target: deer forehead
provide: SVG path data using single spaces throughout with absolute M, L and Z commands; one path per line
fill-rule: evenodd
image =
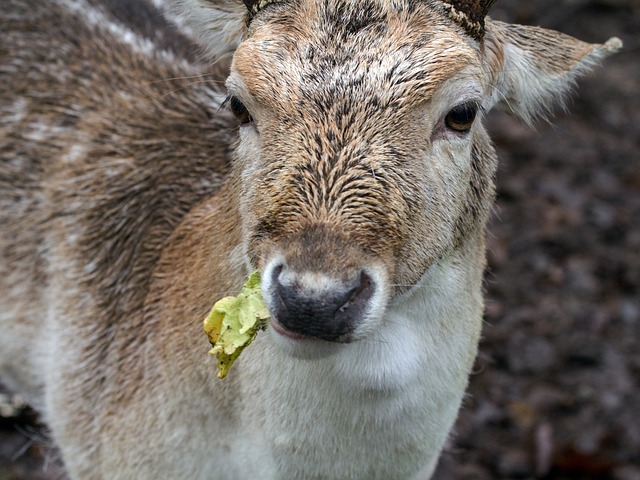
M 443 84 L 455 77 L 479 83 L 480 59 L 477 49 L 457 28 L 425 4 L 410 10 L 394 8 L 392 3 L 375 4 L 369 9 L 357 8 L 354 0 L 353 9 L 332 7 L 322 2 L 307 2 L 267 11 L 265 15 L 254 20 L 247 37 L 236 51 L 229 85 L 239 85 L 250 103 L 269 112 L 269 117 L 280 114 L 287 117 L 292 111 L 303 109 L 324 111 L 345 102 L 364 110 L 370 107 L 378 111 L 386 108 L 402 114 L 415 105 L 428 103 Z

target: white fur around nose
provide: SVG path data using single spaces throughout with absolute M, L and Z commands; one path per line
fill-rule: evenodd
M 319 296 L 344 289 L 343 284 L 338 280 L 320 272 L 313 272 L 309 271 L 297 272 L 284 268 L 278 277 L 280 284 L 286 287 L 297 287 L 308 296 Z

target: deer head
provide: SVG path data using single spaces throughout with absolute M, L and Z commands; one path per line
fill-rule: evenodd
M 202 36 L 201 43 L 214 58 L 233 50 L 233 63 L 227 83 L 230 109 L 238 119 L 240 132 L 236 170 L 247 263 L 263 271 L 264 296 L 274 317 L 274 329 L 285 336 L 351 342 L 377 327 L 388 304 L 412 293 L 433 264 L 459 250 L 481 248 L 483 232 L 494 194 L 495 154 L 481 121 L 484 114 L 498 104 L 528 121 L 548 111 L 553 100 L 561 98 L 577 73 L 619 45 L 617 40 L 595 47 L 544 29 L 509 25 L 484 19 L 493 1 L 382 0 L 366 1 L 263 0 L 225 1 L 181 1 L 187 19 Z M 472 260 L 482 267 L 481 255 Z M 224 21 L 225 29 L 213 28 Z

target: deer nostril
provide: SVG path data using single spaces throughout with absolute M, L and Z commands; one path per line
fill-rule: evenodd
M 360 272 L 349 281 L 343 281 L 322 276 L 297 275 L 287 270 L 285 266 L 279 266 L 273 269 L 272 277 L 274 289 L 274 316 L 279 325 L 294 333 L 316 338 L 333 341 L 349 341 L 350 336 L 366 314 L 375 289 L 375 282 L 365 271 Z
M 364 310 L 370 299 L 372 297 L 374 288 L 373 281 L 369 275 L 363 271 L 360 274 L 357 284 L 348 293 L 348 300 L 339 308 L 339 312 L 346 312 L 351 309 Z

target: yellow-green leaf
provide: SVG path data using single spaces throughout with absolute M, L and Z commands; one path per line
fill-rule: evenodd
M 204 329 L 213 347 L 209 353 L 217 355 L 218 378 L 224 378 L 227 374 L 233 363 L 244 349 L 255 339 L 259 330 L 264 328 L 270 316 L 263 299 L 260 288 L 261 284 L 259 272 L 253 272 L 248 278 L 244 285 L 240 294 L 236 297 L 226 297 L 215 303 L 211 311 L 204 321 Z

